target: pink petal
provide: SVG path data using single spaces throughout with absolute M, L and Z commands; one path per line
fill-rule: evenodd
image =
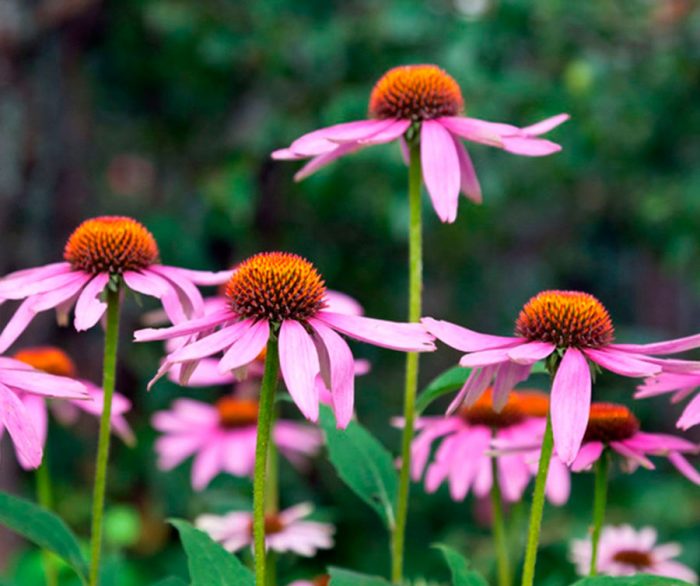
M 159 265 L 159 269 L 166 269 L 171 279 L 175 282 L 180 278 L 184 278 L 197 285 L 204 286 L 217 286 L 228 282 L 233 274 L 234 270 L 216 271 L 205 271 L 188 269 Z
M 642 361 L 635 358 L 624 352 L 607 348 L 603 349 L 587 349 L 583 350 L 584 354 L 591 360 L 606 369 L 621 375 L 631 377 L 639 377 L 650 376 L 661 372 L 661 368 L 657 365 Z
M 0 278 L 0 298 L 4 297 L 1 292 L 24 286 L 30 283 L 36 283 L 58 274 L 63 274 L 72 272 L 72 268 L 68 262 L 60 262 L 38 267 L 16 271 Z
M 152 296 L 160 300 L 169 319 L 174 323 L 180 323 L 187 320 L 188 316 L 176 289 L 171 284 L 168 280 L 153 272 L 139 271 L 126 271 L 123 275 L 124 280 L 128 287 L 133 290 L 146 295 Z
M 107 309 L 107 304 L 101 301 L 99 297 L 109 281 L 110 276 L 106 273 L 99 273 L 90 281 L 86 284 L 77 300 L 74 313 L 75 314 L 74 325 L 76 331 L 84 331 L 95 325 L 100 319 Z
M 681 429 L 686 430 L 696 425 L 700 424 L 700 394 L 699 394 L 691 400 L 686 407 L 683 412 L 677 423 L 677 427 Z
M 24 394 L 20 399 L 25 407 L 29 421 L 37 436 L 41 445 L 44 446 L 46 442 L 48 430 L 48 413 L 47 402 L 45 398 L 41 396 L 29 394 Z M 91 401 L 76 401 L 76 403 L 88 403 Z
M 210 356 L 230 347 L 244 332 L 250 328 L 252 324 L 252 320 L 244 320 L 222 328 L 215 332 L 204 336 L 200 339 L 186 344 L 174 352 L 168 355 L 167 360 L 174 363 L 195 360 Z
M 561 146 L 553 142 L 543 139 L 523 137 L 503 137 L 503 149 L 514 154 L 533 157 L 546 156 L 561 151 Z
M 637 432 L 630 438 L 624 440 L 624 444 L 633 449 L 657 455 L 664 455 L 672 451 L 697 453 L 700 449 L 696 444 L 683 438 L 667 434 L 653 433 Z
M 368 138 L 358 139 L 359 144 L 370 145 L 382 144 L 393 141 L 402 136 L 411 125 L 412 121 L 408 120 L 399 119 L 394 121 L 391 125 Z
M 43 451 L 39 437 L 31 424 L 30 418 L 24 406 L 17 396 L 6 385 L 0 384 L 0 420 L 3 426 L 7 429 L 13 442 L 19 459 L 27 468 L 36 468 L 42 463 Z
M 560 114 L 555 116 L 551 117 L 529 126 L 521 129 L 521 133 L 533 136 L 537 136 L 546 133 L 570 119 L 570 115 L 566 114 Z
M 139 330 L 133 333 L 135 342 L 160 341 L 195 334 L 214 328 L 219 325 L 228 321 L 238 318 L 229 308 L 224 308 L 203 317 L 190 320 L 181 324 L 166 328 L 150 328 Z
M 292 152 L 309 156 L 325 153 L 325 149 L 328 142 L 342 143 L 355 142 L 371 138 L 389 127 L 393 126 L 395 121 L 391 119 L 379 120 L 370 119 L 338 124 L 312 132 L 294 141 L 289 147 Z
M 298 160 L 306 157 L 305 155 L 297 154 L 292 151 L 289 148 L 275 149 L 271 154 L 271 158 L 274 160 Z
M 500 348 L 492 350 L 487 350 L 480 352 L 474 352 L 463 356 L 459 362 L 460 366 L 465 367 L 480 367 L 506 363 L 510 360 L 508 356 L 509 350 L 508 348 Z
M 611 348 L 624 351 L 636 353 L 660 355 L 673 354 L 700 347 L 700 334 L 696 334 L 690 336 L 661 342 L 645 344 L 615 344 L 608 346 Z
M 312 421 L 318 420 L 319 402 L 315 384 L 315 377 L 320 372 L 320 367 L 316 349 L 309 335 L 301 324 L 293 320 L 285 320 L 280 328 L 279 345 L 279 354 L 281 370 L 285 383 L 290 394 L 304 416 Z
M 192 486 L 197 491 L 203 490 L 222 469 L 223 455 L 223 444 L 220 439 L 215 437 L 199 451 L 193 463 L 192 470 Z
M 338 146 L 333 150 L 315 157 L 297 172 L 294 176 L 294 180 L 298 182 L 302 180 L 341 157 L 359 150 L 363 146 L 357 143 L 346 143 Z
M 648 469 L 654 469 L 653 463 L 641 452 L 627 445 L 623 442 L 615 441 L 611 441 L 609 445 L 612 449 L 633 462 L 634 465 L 639 464 Z
M 354 315 L 364 315 L 364 310 L 358 301 L 347 294 L 331 290 L 327 290 L 324 300 L 326 310 L 335 313 L 340 313 Z
M 562 506 L 567 502 L 570 495 L 571 484 L 571 480 L 569 472 L 567 468 L 558 457 L 554 456 L 550 462 L 550 466 L 546 484 L 546 496 L 551 503 L 556 506 Z
M 185 273 L 178 268 L 161 265 L 152 265 L 148 269 L 144 269 L 143 273 L 150 274 L 156 274 L 164 278 L 166 281 L 175 292 L 184 310 L 185 315 L 189 318 L 201 316 L 204 312 L 204 304 L 201 294 L 192 281 L 182 273 Z
M 498 367 L 488 366 L 481 369 L 477 369 L 472 372 L 463 386 L 455 398 L 448 407 L 447 411 L 447 415 L 451 415 L 463 404 L 468 407 L 473 405 L 483 393 L 490 383 Z
M 323 348 L 323 352 L 319 351 L 321 373 L 324 369 L 324 361 L 328 361 L 328 368 L 330 375 L 330 387 L 337 427 L 341 429 L 345 429 L 353 416 L 354 394 L 354 361 L 353 356 L 346 342 L 330 328 L 321 321 L 314 319 L 308 321 L 320 338 L 320 344 Z
M 450 134 L 440 123 L 430 120 L 422 121 L 420 146 L 421 150 L 421 163 L 425 184 L 438 217 L 444 222 L 451 223 L 456 219 L 460 186 L 460 165 L 455 144 Z
M 378 346 L 401 351 L 412 351 L 421 352 L 434 350 L 433 338 L 419 323 L 402 323 L 375 319 L 359 316 L 346 315 L 323 310 L 318 313 L 316 318 L 338 331 L 346 335 L 364 342 Z
M 270 336 L 270 328 L 269 323 L 265 320 L 255 322 L 251 319 L 241 323 L 248 323 L 248 327 L 242 334 L 230 347 L 226 352 L 219 363 L 218 367 L 220 372 L 227 372 L 246 365 L 255 360 L 265 347 Z
M 500 412 L 506 405 L 510 392 L 514 388 L 516 384 L 526 379 L 529 375 L 531 368 L 529 365 L 524 365 L 507 362 L 498 366 L 493 387 L 493 407 L 495 411 Z
M 76 281 L 83 279 L 88 275 L 82 271 L 71 271 L 61 272 L 39 281 L 29 281 L 23 285 L 18 285 L 11 281 L 8 282 L 0 281 L 0 299 L 20 299 L 60 289 Z
M 35 370 L 9 370 L 1 369 L 0 374 L 0 383 L 23 392 L 38 394 L 43 396 L 73 399 L 86 399 L 90 397 L 84 384 L 76 380 L 66 377 L 53 375 Z
M 473 331 L 456 325 L 446 321 L 426 317 L 421 319 L 421 322 L 428 331 L 444 343 L 458 350 L 465 352 L 472 352 L 507 347 L 512 347 L 520 345 L 526 342 L 524 339 L 516 337 L 508 337 L 488 335 Z
M 482 193 L 480 184 L 478 179 L 471 159 L 466 149 L 459 139 L 453 137 L 459 162 L 460 174 L 460 187 L 465 196 L 475 203 L 478 204 L 482 203 Z
M 475 119 L 466 117 L 443 117 L 435 120 L 450 132 L 470 141 L 496 147 L 502 147 L 501 135 L 505 130 L 510 129 L 508 132 L 517 131 L 516 127 L 505 125 L 489 123 Z
M 603 451 L 604 447 L 603 443 L 598 441 L 591 441 L 583 444 L 580 449 L 578 454 L 571 465 L 571 469 L 576 472 L 580 472 L 584 470 L 588 470 L 600 457 Z
M 508 351 L 508 357 L 513 361 L 520 364 L 530 365 L 552 354 L 556 348 L 555 344 L 546 342 L 529 342 Z
M 676 452 L 672 452 L 668 457 L 669 461 L 687 478 L 697 485 L 700 485 L 700 473 L 688 462 L 684 456 Z
M 571 464 L 577 455 L 586 430 L 589 414 L 591 399 L 591 379 L 588 364 L 585 357 L 578 349 L 568 347 L 560 364 L 552 385 L 550 407 L 555 447 L 558 455 L 567 465 Z
M 28 326 L 36 315 L 37 312 L 33 309 L 34 298 L 29 298 L 21 303 L 8 323 L 0 334 L 0 352 L 4 352 L 12 345 Z

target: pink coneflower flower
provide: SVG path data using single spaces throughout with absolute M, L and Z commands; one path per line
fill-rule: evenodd
M 550 369 L 557 368 L 551 391 L 551 414 L 555 446 L 559 457 L 569 465 L 575 459 L 586 430 L 591 401 L 591 367 L 600 367 L 626 377 L 648 377 L 666 370 L 674 371 L 698 368 L 699 364 L 676 360 L 661 360 L 653 356 L 680 352 L 700 345 L 700 335 L 652 344 L 634 345 L 613 344 L 614 328 L 608 312 L 599 300 L 587 293 L 554 290 L 541 292 L 527 302 L 517 318 L 514 337 L 487 335 L 431 318 L 421 320 L 430 333 L 450 346 L 468 353 L 459 361 L 462 366 L 475 369 L 451 405 L 450 412 L 464 402 L 470 406 L 494 380 L 494 404 L 497 410 L 502 408 L 512 387 L 529 376 L 532 365 L 540 360 L 547 360 Z
M 216 273 L 189 270 L 159 264 L 157 244 L 151 233 L 142 225 L 131 218 L 118 216 L 103 216 L 84 221 L 70 236 L 64 250 L 64 261 L 36 268 L 19 271 L 0 279 L 0 304 L 8 300 L 24 300 L 0 335 L 0 352 L 5 351 L 27 327 L 37 313 L 55 308 L 59 323 L 66 324 L 69 310 L 75 305 L 74 327 L 79 331 L 87 330 L 96 324 L 105 312 L 107 304 L 99 297 L 114 279 L 120 278 L 133 291 L 158 298 L 172 321 L 177 322 L 201 314 L 202 298 L 194 284 L 205 285 L 219 284 L 230 276 L 230 272 Z
M 646 398 L 669 393 L 673 393 L 671 401 L 676 403 L 685 399 L 695 391 L 700 385 L 700 373 L 663 373 L 645 381 L 639 388 L 635 398 Z M 700 424 L 700 394 L 696 394 L 687 404 L 677 422 L 677 428 L 685 430 Z
M 302 503 L 276 514 L 267 515 L 265 519 L 265 540 L 266 548 L 280 553 L 289 552 L 306 557 L 313 557 L 319 549 L 329 549 L 333 547 L 333 538 L 334 528 L 331 524 L 302 520 L 314 511 L 310 503 Z M 195 524 L 199 529 L 207 533 L 227 550 L 233 553 L 253 543 L 253 514 L 248 512 L 233 512 L 222 516 L 202 515 L 196 519 Z
M 663 434 L 641 432 L 639 421 L 628 408 L 622 405 L 607 403 L 592 403 L 590 410 L 590 415 L 580 451 L 571 466 L 573 472 L 588 469 L 602 456 L 606 446 L 622 459 L 622 468 L 631 473 L 640 465 L 651 470 L 654 466 L 647 456 L 665 456 L 685 476 L 696 484 L 700 484 L 700 475 L 683 456 L 684 453 L 695 454 L 700 452 L 700 446 L 679 437 Z
M 600 538 L 596 571 L 601 574 L 613 576 L 631 576 L 637 574 L 648 574 L 673 578 L 696 584 L 699 576 L 688 567 L 674 560 L 682 551 L 680 544 L 670 543 L 657 545 L 657 531 L 651 527 L 645 527 L 637 531 L 629 525 L 603 527 Z M 590 538 L 572 541 L 570 553 L 572 562 L 576 565 L 578 574 L 582 576 L 588 575 L 592 554 L 592 546 Z
M 196 368 L 197 361 L 223 351 L 218 367 L 221 372 L 234 371 L 251 363 L 266 346 L 270 335 L 279 336 L 279 357 L 282 377 L 295 403 L 308 419 L 316 422 L 319 411 L 319 398 L 316 377 L 320 374 L 331 393 L 337 422 L 340 427 L 346 427 L 353 414 L 354 392 L 354 360 L 348 345 L 337 332 L 374 345 L 405 351 L 434 351 L 433 337 L 419 324 L 398 323 L 327 311 L 324 305 L 326 289 L 322 278 L 310 262 L 294 254 L 271 252 L 257 254 L 240 264 L 228 283 L 226 293 L 228 304 L 213 314 L 168 328 L 140 330 L 134 335 L 137 341 L 163 340 L 186 335 L 193 337 L 176 351 L 169 354 L 154 380 L 166 373 L 174 364 L 187 363 L 189 368 Z
M 47 402 L 45 397 L 24 393 L 20 397 L 32 421 L 42 446 L 46 444 L 48 428 L 48 416 L 49 408 L 54 416 L 65 425 L 72 425 L 77 421 L 81 411 L 98 418 L 102 413 L 104 402 L 104 391 L 88 380 L 77 379 L 86 389 L 90 400 L 64 400 Z M 16 353 L 13 358 L 38 370 L 49 374 L 76 379 L 77 371 L 75 364 L 64 351 L 55 347 L 48 346 L 27 348 Z M 115 393 L 113 397 L 111 420 L 111 428 L 126 444 L 133 444 L 135 440 L 134 434 L 124 416 L 131 409 L 131 402 L 121 394 Z M 20 465 L 26 469 L 30 467 L 27 462 L 19 458 Z
M 192 469 L 192 484 L 195 490 L 203 490 L 217 474 L 224 472 L 239 476 L 252 476 L 254 469 L 257 429 L 258 404 L 256 400 L 227 396 L 220 399 L 213 405 L 189 399 L 179 399 L 174 402 L 171 410 L 156 412 L 152 421 L 154 428 L 164 434 L 156 441 L 155 448 L 158 455 L 158 467 L 163 470 L 170 470 L 194 454 L 194 463 Z M 272 437 L 281 454 L 298 466 L 303 466 L 307 460 L 319 451 L 322 441 L 319 431 L 307 425 L 279 419 L 275 422 Z
M 297 580 L 289 584 L 288 586 L 329 586 L 330 582 L 330 575 L 326 574 L 318 576 L 312 580 Z
M 543 434 L 549 399 L 543 393 L 512 391 L 507 402 L 499 412 L 493 410 L 492 393 L 489 388 L 472 406 L 460 408 L 454 415 L 447 417 L 420 417 L 416 422 L 417 435 L 412 444 L 411 474 L 414 481 L 419 481 L 427 467 L 425 482 L 426 492 L 433 493 L 445 480 L 449 485 L 451 497 L 455 500 L 464 500 L 471 488 L 477 497 L 488 496 L 493 483 L 492 458 L 496 457 L 499 485 L 504 502 L 519 501 L 534 474 L 532 453 L 517 451 L 492 454 L 493 443 L 512 445 L 531 444 L 533 438 Z M 568 471 L 558 459 L 554 458 L 551 464 L 546 489 L 549 500 L 558 506 L 568 501 L 570 482 Z M 432 463 L 428 464 L 433 445 L 437 440 L 441 441 Z
M 14 444 L 18 460 L 27 468 L 37 468 L 41 463 L 43 455 L 43 442 L 30 414 L 21 398 L 30 395 L 70 399 L 89 399 L 88 391 L 83 383 L 66 377 L 49 374 L 39 371 L 16 359 L 0 357 L 0 437 L 7 430 Z
M 459 86 L 453 78 L 435 65 L 409 65 L 390 69 L 375 85 L 370 98 L 369 119 L 340 124 L 317 130 L 299 137 L 287 148 L 272 152 L 272 158 L 281 160 L 312 159 L 294 176 L 298 182 L 337 159 L 365 147 L 400 140 L 405 154 L 407 140 L 419 140 L 423 177 L 435 211 L 443 222 L 453 222 L 456 218 L 460 191 L 475 203 L 480 203 L 482 198 L 481 189 L 470 156 L 462 143 L 462 139 L 503 149 L 515 154 L 529 156 L 545 156 L 562 150 L 559 145 L 539 137 L 567 120 L 570 116 L 561 114 L 525 128 L 520 128 L 507 124 L 490 122 L 463 116 L 464 102 Z

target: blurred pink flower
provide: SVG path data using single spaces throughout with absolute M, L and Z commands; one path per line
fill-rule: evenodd
M 43 442 L 39 430 L 35 428 L 35 422 L 22 399 L 28 396 L 38 396 L 42 400 L 46 397 L 89 400 L 89 394 L 85 385 L 76 380 L 39 371 L 21 361 L 5 357 L 0 357 L 0 438 L 6 428 L 13 442 L 18 460 L 24 468 L 37 468 L 41 463 L 43 455 Z
M 306 557 L 313 557 L 319 549 L 329 549 L 333 547 L 334 526 L 326 523 L 302 520 L 313 512 L 313 506 L 307 502 L 285 510 L 276 515 L 268 515 L 265 520 L 266 548 L 280 553 L 289 552 Z M 233 512 L 222 516 L 210 515 L 202 515 L 196 519 L 195 524 L 199 529 L 207 533 L 231 553 L 253 543 L 252 527 L 253 523 L 253 514 L 246 512 Z
M 13 273 L 0 279 L 0 305 L 8 300 L 24 300 L 0 335 L 0 352 L 4 352 L 23 332 L 37 313 L 56 308 L 59 324 L 67 323 L 69 310 L 75 305 L 74 327 L 79 331 L 88 330 L 100 320 L 108 306 L 100 297 L 112 278 L 119 276 L 132 291 L 159 298 L 173 323 L 202 314 L 202 297 L 195 285 L 217 285 L 229 278 L 230 271 L 219 273 L 196 271 L 158 264 L 158 247 L 151 233 L 141 224 L 130 218 L 118 216 L 103 216 L 84 221 L 71 235 L 64 249 L 64 261 Z
M 447 417 L 420 417 L 416 422 L 417 435 L 412 444 L 411 476 L 415 482 L 420 480 L 426 468 L 425 487 L 427 492 L 434 493 L 443 482 L 448 482 L 452 499 L 459 501 L 465 499 L 471 487 L 477 497 L 489 495 L 493 483 L 492 460 L 496 457 L 499 485 L 503 500 L 511 503 L 520 500 L 531 478 L 535 475 L 538 455 L 534 446 L 526 451 L 517 450 L 494 454 L 491 447 L 505 444 L 509 446 L 531 445 L 534 438 L 543 436 L 548 399 L 543 393 L 512 391 L 507 402 L 500 412 L 494 412 L 490 388 L 471 407 L 463 407 L 454 415 Z M 570 489 L 569 472 L 558 458 L 552 458 L 546 488 L 548 498 L 553 504 L 562 505 L 568 500 Z M 428 465 L 433 445 L 437 440 L 441 441 L 432 462 Z
M 651 527 L 645 527 L 637 531 L 629 525 L 603 527 L 600 538 L 597 565 L 597 573 L 613 576 L 631 576 L 637 574 L 648 574 L 673 578 L 696 584 L 699 576 L 688 567 L 673 560 L 683 551 L 678 543 L 657 544 L 657 531 Z M 570 554 L 572 562 L 576 565 L 577 573 L 582 576 L 587 576 L 591 565 L 592 547 L 590 538 L 578 540 L 572 540 Z
M 282 377 L 293 399 L 306 418 L 317 421 L 320 401 L 316 379 L 319 374 L 332 395 L 332 406 L 339 427 L 346 427 L 353 414 L 355 365 L 350 349 L 338 332 L 371 344 L 403 351 L 431 351 L 435 349 L 432 336 L 419 324 L 397 323 L 329 311 L 324 306 L 326 291 L 322 278 L 310 262 L 294 254 L 272 252 L 258 254 L 240 264 L 229 281 L 226 292 L 228 302 L 207 316 L 168 328 L 139 330 L 135 334 L 136 341 L 152 341 L 191 336 L 184 345 L 167 356 L 151 385 L 175 364 L 183 363 L 184 381 L 201 359 L 224 352 L 218 363 L 219 371 L 223 373 L 246 367 L 264 350 L 271 335 L 279 336 L 279 357 Z
M 674 404 L 684 400 L 700 386 L 700 372 L 695 373 L 663 373 L 645 380 L 644 384 L 638 387 L 638 391 L 634 398 L 647 398 L 664 394 L 673 393 L 671 400 Z M 685 430 L 700 424 L 700 392 L 689 401 L 677 422 L 677 428 Z
M 448 345 L 467 353 L 460 360 L 461 366 L 475 369 L 450 406 L 448 412 L 453 412 L 460 404 L 472 405 L 493 380 L 495 410 L 502 408 L 512 387 L 529 376 L 533 364 L 541 360 L 555 360 L 558 366 L 551 390 L 551 414 L 555 446 L 560 458 L 570 465 L 577 455 L 586 430 L 591 400 L 591 363 L 620 375 L 630 377 L 648 377 L 664 371 L 681 372 L 700 368 L 700 363 L 680 360 L 663 360 L 652 356 L 675 353 L 700 346 L 700 335 L 651 344 L 613 344 L 614 328 L 608 312 L 596 298 L 586 293 L 554 290 L 541 292 L 527 302 L 517 318 L 514 337 L 487 335 L 431 318 L 424 318 L 422 322 L 429 332 Z
M 369 119 L 340 124 L 310 132 L 297 139 L 287 148 L 274 151 L 271 157 L 283 160 L 312 159 L 294 176 L 298 182 L 339 158 L 368 146 L 400 140 L 405 155 L 407 150 L 406 139 L 420 140 L 422 172 L 426 186 L 436 212 L 443 222 L 453 222 L 456 218 L 460 191 L 477 204 L 481 202 L 482 193 L 471 159 L 460 139 L 500 148 L 515 154 L 529 156 L 545 156 L 562 150 L 559 145 L 538 137 L 568 120 L 568 114 L 561 114 L 522 129 L 508 124 L 490 122 L 463 116 L 464 104 L 460 88 L 454 79 L 436 65 L 409 65 L 390 69 L 375 85 L 370 98 Z
M 239 399 L 232 396 L 220 398 L 215 405 L 189 399 L 179 399 L 174 402 L 171 410 L 156 412 L 152 421 L 154 428 L 164 434 L 156 441 L 155 448 L 158 455 L 158 467 L 163 470 L 173 469 L 190 456 L 195 455 L 192 470 L 192 484 L 195 490 L 203 490 L 218 473 L 225 472 L 238 476 L 252 476 L 254 469 L 257 430 L 258 402 L 250 399 Z M 303 466 L 306 460 L 318 452 L 322 443 L 319 430 L 303 424 L 279 419 L 275 421 L 272 437 L 281 454 L 298 466 Z

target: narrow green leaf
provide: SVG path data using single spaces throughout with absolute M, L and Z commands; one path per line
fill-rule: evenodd
M 179 532 L 188 560 L 191 582 L 191 586 L 255 586 L 255 581 L 253 573 L 239 561 L 237 557 L 225 550 L 205 533 L 200 531 L 188 522 L 181 520 L 169 520 Z
M 0 523 L 44 549 L 51 551 L 60 557 L 75 570 L 82 580 L 86 581 L 87 565 L 82 555 L 78 540 L 65 523 L 58 516 L 31 502 L 5 493 L 0 493 Z
M 330 581 L 329 586 L 389 586 L 389 582 L 380 577 L 361 574 L 339 568 L 331 567 L 328 569 L 330 576 Z
M 463 556 L 453 549 L 447 546 L 437 544 L 436 548 L 442 551 L 452 574 L 452 586 L 488 586 L 488 582 L 485 579 L 479 572 L 469 569 L 469 562 Z
M 470 369 L 457 366 L 443 372 L 434 379 L 428 385 L 419 395 L 416 401 L 416 409 L 418 414 L 422 413 L 433 401 L 445 395 L 458 390 L 463 386 L 472 370 Z
M 640 574 L 633 576 L 618 577 L 606 576 L 600 576 L 585 578 L 574 583 L 572 586 L 687 586 L 689 583 L 675 579 L 644 574 Z
M 376 511 L 390 529 L 394 526 L 395 517 L 394 513 L 398 481 L 398 477 L 391 454 L 363 427 L 355 421 L 351 422 L 345 430 L 337 430 L 334 416 L 328 407 L 321 406 L 320 423 L 325 433 L 330 459 L 339 476 L 356 494 Z

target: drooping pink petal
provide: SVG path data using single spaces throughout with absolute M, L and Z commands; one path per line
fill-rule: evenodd
M 518 131 L 516 127 L 503 124 L 491 123 L 467 117 L 442 117 L 435 120 L 450 132 L 465 139 L 470 141 L 500 148 L 502 146 L 501 135 L 505 131 L 511 132 Z
M 225 353 L 218 366 L 220 372 L 225 372 L 234 370 L 250 363 L 260 354 L 267 344 L 270 334 L 270 328 L 269 323 L 265 320 L 255 322 L 251 319 L 241 323 L 248 323 L 248 327 L 243 332 L 239 338 L 235 341 Z
M 7 299 L 23 299 L 23 298 L 60 289 L 78 280 L 84 279 L 87 274 L 82 271 L 71 271 L 60 272 L 38 282 L 30 281 L 23 285 L 18 285 L 10 281 L 8 282 L 0 281 L 0 298 Z
M 418 481 L 422 475 L 430 455 L 432 442 L 438 438 L 458 430 L 462 423 L 456 418 L 448 417 L 436 422 L 425 428 L 416 438 L 412 443 L 411 476 L 414 481 Z
M 576 472 L 587 470 L 600 458 L 604 448 L 604 443 L 597 441 L 591 441 L 583 444 L 580 449 L 578 454 L 571 465 L 571 469 Z
M 627 446 L 636 450 L 657 455 L 665 455 L 670 452 L 674 451 L 691 453 L 700 451 L 700 447 L 687 439 L 671 435 L 658 433 L 647 433 L 639 431 L 632 436 L 622 442 Z
M 696 334 L 690 336 L 661 342 L 644 344 L 613 344 L 608 347 L 626 352 L 630 352 L 642 354 L 647 354 L 662 355 L 678 353 L 700 347 L 700 334 Z
M 469 153 L 459 139 L 453 136 L 453 138 L 459 162 L 460 176 L 460 187 L 465 196 L 473 202 L 478 204 L 482 203 L 483 198 L 480 184 Z
M 354 315 L 364 315 L 364 310 L 358 301 L 346 294 L 341 292 L 331 290 L 327 290 L 326 295 L 324 299 L 325 309 L 330 312 Z
M 310 319 L 309 322 L 320 339 L 320 345 L 324 347 L 323 352 L 319 351 L 320 367 L 322 374 L 324 370 L 324 360 L 328 361 L 327 369 L 330 375 L 330 387 L 337 427 L 343 429 L 347 427 L 353 415 L 354 397 L 354 363 L 353 356 L 346 342 L 330 328 L 320 321 L 315 319 Z
M 301 181 L 341 157 L 359 150 L 363 146 L 358 143 L 343 143 L 330 151 L 319 155 L 315 157 L 299 170 L 294 176 L 294 180 L 297 182 Z
M 192 468 L 192 486 L 197 491 L 203 490 L 222 469 L 223 455 L 223 443 L 219 441 L 211 441 L 199 451 L 194 460 Z
M 45 446 L 48 430 L 48 413 L 47 402 L 45 398 L 41 396 L 30 394 L 23 394 L 20 399 L 24 406 L 30 423 L 36 434 L 41 446 Z M 87 403 L 90 401 L 76 401 L 76 403 L 81 402 Z
M 510 361 L 508 354 L 511 349 L 505 348 L 497 348 L 499 349 L 487 350 L 463 355 L 459 362 L 460 366 L 469 368 L 470 367 L 480 367 L 505 363 Z
M 185 321 L 189 318 L 182 302 L 178 295 L 177 291 L 167 279 L 151 271 L 126 271 L 123 275 L 124 281 L 129 288 L 140 293 L 154 297 L 160 300 L 167 315 L 171 322 L 177 324 Z
M 497 336 L 484 334 L 458 326 L 449 322 L 428 317 L 424 317 L 420 321 L 428 331 L 444 343 L 458 350 L 465 352 L 473 352 L 507 347 L 511 348 L 522 344 L 526 342 L 523 338 Z
M 173 281 L 180 278 L 184 278 L 197 285 L 204 286 L 217 286 L 229 281 L 234 271 L 233 269 L 221 271 L 206 271 L 159 265 L 161 269 L 165 268 Z
M 684 430 L 687 430 L 696 425 L 700 424 L 700 394 L 698 394 L 687 405 L 677 423 L 677 427 Z
M 503 137 L 503 149 L 508 152 L 519 155 L 535 157 L 546 156 L 563 150 L 561 146 L 551 141 L 537 138 L 519 137 Z
M 496 371 L 497 367 L 493 366 L 488 366 L 481 369 L 476 369 L 472 372 L 463 386 L 448 407 L 447 411 L 447 415 L 451 415 L 463 404 L 468 407 L 472 406 L 476 402 L 486 389 L 490 383 Z
M 292 142 L 289 149 L 293 153 L 308 156 L 313 156 L 326 153 L 328 143 L 342 143 L 355 142 L 370 138 L 394 124 L 394 120 L 390 119 L 380 120 L 368 119 L 338 124 L 311 132 Z
M 493 408 L 496 412 L 500 412 L 506 405 L 510 392 L 514 388 L 516 384 L 524 380 L 528 377 L 531 370 L 530 365 L 523 365 L 509 362 L 498 365 L 493 387 Z
M 422 121 L 420 142 L 421 156 L 421 163 L 424 181 L 437 215 L 443 222 L 452 223 L 456 219 L 460 186 L 460 165 L 455 144 L 449 132 L 438 122 L 431 120 Z
M 137 342 L 156 341 L 160 341 L 194 334 L 214 328 L 228 321 L 235 320 L 237 316 L 232 311 L 230 308 L 223 308 L 220 310 L 212 313 L 200 318 L 193 319 L 183 323 L 167 328 L 150 328 L 134 331 L 134 340 Z
M 198 340 L 189 343 L 168 355 L 168 361 L 174 363 L 196 360 L 215 354 L 223 350 L 228 348 L 246 331 L 252 326 L 253 320 L 244 320 L 222 328 L 214 333 L 209 334 Z
M 548 500 L 555 506 L 562 506 L 568 501 L 571 489 L 571 480 L 569 472 L 567 468 L 558 457 L 553 457 L 550 462 L 550 466 L 545 489 Z
M 32 427 L 30 418 L 23 404 L 11 389 L 0 383 L 0 423 L 7 429 L 12 440 L 20 462 L 28 468 L 37 468 L 41 463 L 43 455 L 42 445 L 36 432 Z
M 164 265 L 153 265 L 143 271 L 146 273 L 155 273 L 164 278 L 171 286 L 177 292 L 178 296 L 188 318 L 197 317 L 201 316 L 204 312 L 204 304 L 202 296 L 198 289 L 190 279 L 186 277 L 181 269 Z M 227 270 L 226 273 L 231 273 Z
M 24 286 L 30 283 L 34 283 L 42 281 L 50 277 L 60 274 L 64 274 L 72 271 L 71 265 L 67 262 L 58 262 L 42 266 L 16 271 L 0 278 L 0 298 L 3 297 L 2 293 L 7 290 Z
M 687 478 L 697 485 L 700 485 L 700 474 L 687 460 L 683 455 L 677 452 L 673 452 L 668 455 L 669 461 Z
M 185 460 L 198 451 L 210 441 L 210 433 L 179 433 L 181 434 L 168 435 L 160 437 L 156 440 L 154 448 L 158 457 L 157 461 L 157 465 L 159 469 L 167 471 L 173 469 Z
M 363 145 L 371 145 L 382 144 L 393 141 L 400 137 L 402 137 L 411 124 L 411 120 L 397 119 L 391 125 L 368 138 L 360 139 L 357 142 Z
M 431 351 L 435 349 L 432 336 L 419 323 L 401 323 L 375 319 L 361 316 L 346 315 L 323 310 L 318 313 L 316 318 L 325 323 L 335 330 L 358 340 L 378 346 L 401 351 L 413 351 L 418 352 Z
M 661 372 L 661 367 L 638 359 L 626 353 L 607 348 L 601 349 L 592 349 L 588 348 L 583 350 L 584 354 L 591 360 L 606 369 L 621 375 L 631 377 L 639 377 L 652 376 Z
M 109 281 L 110 276 L 106 273 L 99 273 L 90 281 L 86 284 L 77 300 L 74 312 L 75 316 L 74 321 L 74 326 L 77 331 L 84 331 L 94 326 L 101 318 L 107 308 L 107 304 L 99 299 L 99 297 Z
M 577 455 L 587 427 L 591 400 L 591 378 L 588 364 L 584 355 L 578 349 L 569 347 L 566 351 L 553 381 L 551 393 L 550 408 L 555 448 L 559 456 L 565 464 L 569 465 L 573 462 Z
M 85 399 L 90 398 L 87 389 L 83 383 L 71 378 L 53 375 L 35 370 L 19 370 L 1 369 L 0 374 L 0 383 L 19 391 L 51 397 L 74 399 Z
M 17 339 L 24 331 L 35 317 L 37 312 L 33 308 L 34 298 L 28 298 L 21 303 L 8 323 L 0 334 L 0 353 L 6 351 Z
M 646 468 L 651 469 L 655 468 L 652 462 L 641 452 L 627 445 L 623 442 L 617 441 L 611 441 L 609 445 L 615 451 L 622 455 L 629 460 L 631 460 L 634 467 L 638 464 Z
M 320 372 L 320 367 L 316 349 L 309 335 L 301 324 L 293 320 L 285 320 L 280 328 L 279 345 L 279 353 L 281 372 L 288 390 L 294 401 L 304 416 L 314 422 L 318 419 L 319 401 L 315 383 L 315 376 Z
M 509 350 L 507 354 L 511 360 L 519 364 L 530 365 L 552 354 L 556 348 L 555 344 L 547 342 L 529 342 Z
M 541 135 L 546 133 L 570 119 L 570 115 L 563 113 L 558 115 L 551 117 L 529 126 L 521 129 L 521 132 L 528 135 L 535 136 Z

